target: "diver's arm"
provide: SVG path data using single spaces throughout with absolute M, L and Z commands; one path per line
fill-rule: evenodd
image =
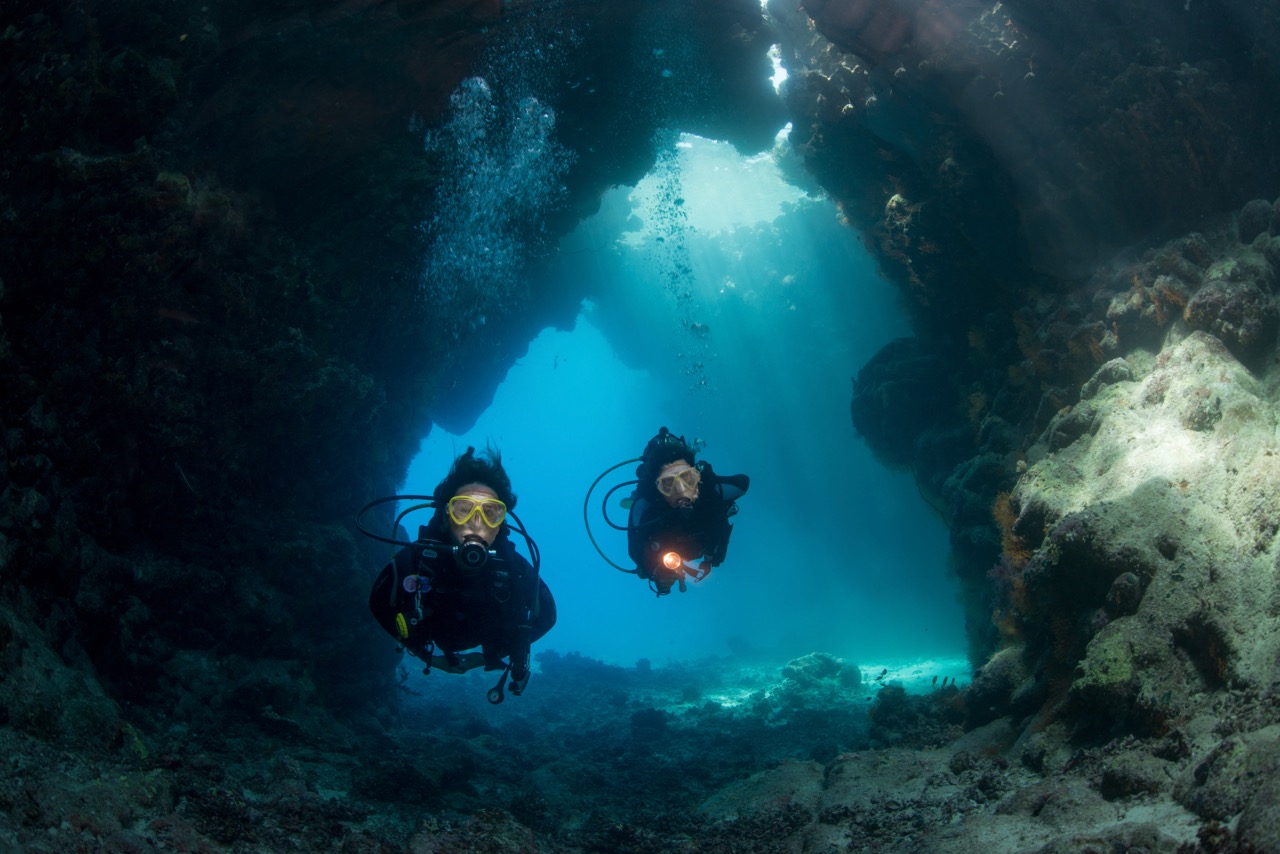
M 532 566 L 519 555 L 515 555 L 521 564 L 521 588 L 523 604 L 517 611 L 517 624 L 514 628 L 514 634 L 510 658 L 510 690 L 515 696 L 523 693 L 531 674 L 531 649 L 533 637 L 533 626 L 539 619 L 541 582 Z
M 510 691 L 516 695 L 523 693 L 531 674 L 531 626 L 527 624 L 517 627 L 517 636 L 511 656 L 510 683 Z
M 697 467 L 704 483 L 718 494 L 725 501 L 732 502 L 746 493 L 749 487 L 749 476 L 742 474 L 724 476 L 715 472 L 710 462 L 704 460 L 697 463 Z
M 659 532 L 650 527 L 644 536 L 638 537 L 638 548 L 631 553 L 637 567 L 637 574 L 643 579 L 654 578 L 664 571 L 662 559 L 663 550 L 660 546 Z
M 709 462 L 702 461 L 698 465 L 708 489 L 707 497 L 711 504 L 704 519 L 705 526 L 701 535 L 705 558 L 700 567 L 708 571 L 723 562 L 727 553 L 728 541 L 733 528 L 728 520 L 737 512 L 736 501 L 749 490 L 750 480 L 746 474 L 722 475 L 715 473 Z
M 548 586 L 539 579 L 538 584 L 538 608 L 533 618 L 533 629 L 531 641 L 535 642 L 545 635 L 555 624 L 557 620 L 557 610 L 555 600 Z
M 734 501 L 746 493 L 749 487 L 749 476 L 745 474 L 738 474 L 729 476 L 717 476 L 720 486 L 720 492 L 723 498 L 728 501 Z
M 639 570 L 642 577 L 647 577 L 646 573 L 651 574 L 654 568 L 653 550 L 649 546 L 650 536 L 654 527 L 654 515 L 650 504 L 645 498 L 636 498 L 632 504 L 627 530 L 628 554 Z

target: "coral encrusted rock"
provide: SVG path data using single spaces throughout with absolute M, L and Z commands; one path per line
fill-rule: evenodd
M 1280 675 L 1280 619 L 1277 615 L 1280 501 L 1274 486 L 1280 476 L 1279 412 L 1268 385 L 1257 378 L 1214 336 L 1196 330 L 1170 341 L 1154 361 L 1139 352 L 1130 358 L 1133 377 L 1099 387 L 1089 403 L 1093 429 L 1041 457 L 1018 482 L 1013 498 L 1021 513 L 1020 526 L 1036 550 L 1023 575 L 1030 613 L 1045 629 L 1029 641 L 1029 659 L 1072 680 L 1069 697 L 1082 727 L 1101 737 L 1114 728 L 1159 733 L 1197 693 L 1231 686 L 1266 688 Z

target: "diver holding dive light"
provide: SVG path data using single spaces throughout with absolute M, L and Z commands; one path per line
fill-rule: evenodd
M 503 670 L 499 683 L 489 691 L 489 702 L 501 703 L 509 674 L 511 693 L 521 695 L 530 677 L 531 645 L 555 625 L 556 609 L 550 590 L 538 576 L 539 549 L 512 511 L 516 498 L 498 452 L 491 449 L 479 456 L 468 446 L 430 496 L 392 496 L 371 502 L 357 514 L 357 527 L 371 538 L 401 546 L 373 584 L 369 603 L 376 620 L 402 647 L 425 663 L 427 673 L 433 667 L 456 674 L 481 666 L 486 670 Z M 416 509 L 434 509 L 433 516 L 414 543 L 375 535 L 360 525 L 360 516 L 378 504 L 419 497 L 427 500 L 400 512 L 392 531 L 399 530 L 400 519 Z M 509 536 L 510 529 L 523 535 L 532 563 L 517 552 Z
M 687 589 L 686 578 L 699 582 L 725 559 L 732 526 L 728 520 L 737 513 L 736 501 L 749 489 L 749 477 L 744 474 L 719 476 L 706 461 L 695 461 L 696 449 L 664 427 L 646 445 L 637 474 L 627 529 L 628 553 L 636 565 L 636 575 L 647 580 L 658 596 L 669 595 L 672 586 L 677 584 L 682 593 Z

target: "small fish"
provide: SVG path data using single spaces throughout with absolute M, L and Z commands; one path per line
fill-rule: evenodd
M 938 676 L 935 674 L 932 678 L 931 682 L 931 686 L 937 686 Z M 944 680 L 944 688 L 945 686 L 945 678 Z

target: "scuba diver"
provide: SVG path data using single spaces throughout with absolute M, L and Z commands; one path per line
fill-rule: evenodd
M 648 442 L 642 457 L 630 459 L 610 467 L 597 478 L 587 492 L 583 512 L 589 538 L 604 560 L 616 569 L 642 577 L 659 597 L 668 594 L 677 582 L 682 593 L 687 590 L 686 578 L 699 582 L 724 560 L 732 527 L 728 520 L 739 511 L 735 501 L 749 490 L 748 475 L 721 476 L 715 473 L 708 461 L 694 462 L 700 439 L 693 446 L 664 427 Z M 627 531 L 629 555 L 636 565 L 633 570 L 612 561 L 601 549 L 591 531 L 589 506 L 593 490 L 610 472 L 633 462 L 641 463 L 636 471 L 638 479 L 617 484 L 605 493 L 601 508 L 605 521 L 614 529 Z M 637 486 L 623 505 L 630 508 L 629 522 L 624 528 L 608 518 L 608 504 L 612 494 L 629 485 Z
M 672 586 L 678 582 L 681 593 L 686 590 L 686 576 L 699 582 L 724 560 L 732 528 L 729 519 L 739 511 L 735 502 L 749 489 L 749 477 L 744 474 L 719 476 L 708 461 L 695 461 L 696 449 L 664 427 L 647 444 L 636 472 L 638 480 L 632 496 L 628 527 L 628 553 L 637 566 L 636 574 L 647 580 L 658 596 L 669 595 Z
M 487 693 L 490 703 L 501 703 L 509 675 L 511 693 L 522 694 L 530 677 L 532 643 L 546 634 L 556 621 L 556 607 L 549 588 L 539 577 L 539 550 L 513 512 L 516 498 L 498 452 L 491 449 L 480 455 L 468 446 L 430 496 L 391 496 L 371 502 L 357 514 L 357 526 L 367 536 L 402 547 L 375 580 L 368 602 L 377 622 L 410 653 L 425 663 L 424 674 L 434 667 L 455 674 L 482 666 L 486 671 L 503 670 L 498 684 Z M 423 498 L 427 502 L 409 507 L 397 516 L 392 531 L 400 531 L 400 520 L 415 509 L 434 509 L 433 516 L 413 543 L 372 534 L 360 524 L 360 516 L 376 505 L 394 501 Z M 527 541 L 531 562 L 517 552 L 508 534 L 514 529 Z
M 603 559 L 617 570 L 642 577 L 659 597 L 669 594 L 672 586 L 678 583 L 681 593 L 687 590 L 686 578 L 701 581 L 725 559 L 732 526 L 728 520 L 739 511 L 735 502 L 750 488 L 748 475 L 718 476 L 707 461 L 694 461 L 702 442 L 699 438 L 692 445 L 663 427 L 647 444 L 642 456 L 615 464 L 599 475 L 588 490 L 582 511 L 589 539 Z M 636 568 L 628 568 L 612 561 L 601 548 L 591 530 L 590 502 L 594 489 L 612 471 L 638 461 L 637 479 L 616 484 L 604 494 L 601 505 L 602 516 L 609 527 L 627 532 L 628 552 Z M 631 511 L 626 527 L 609 519 L 608 508 L 612 494 L 633 484 L 636 488 L 622 504 Z

